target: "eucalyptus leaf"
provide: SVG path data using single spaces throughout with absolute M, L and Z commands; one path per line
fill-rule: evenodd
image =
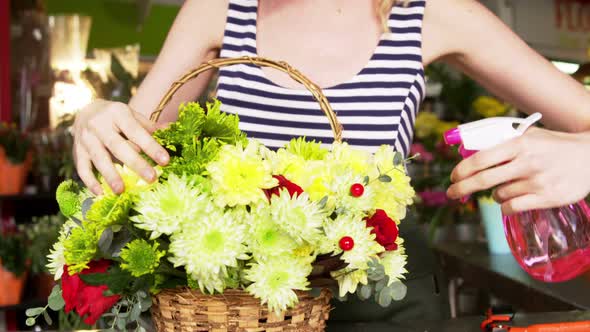
M 391 289 L 390 293 L 393 299 L 393 300 L 398 301 L 402 300 L 406 295 L 407 293 L 407 289 L 406 285 L 401 282 L 398 281 L 393 283 L 387 288 Z
M 94 199 L 92 198 L 88 198 L 84 200 L 81 207 L 82 214 L 84 218 L 85 220 L 87 212 L 90 208 L 94 202 Z
M 365 186 L 369 184 L 369 180 L 370 180 L 369 176 L 365 176 L 363 180 L 363 183 Z
M 139 325 L 138 326 L 136 330 L 138 332 L 147 332 L 145 328 L 143 326 Z
M 399 166 L 403 164 L 404 160 L 402 154 L 398 152 L 394 152 L 394 156 L 393 161 L 394 166 Z
M 145 298 L 143 298 L 141 299 L 138 304 L 139 305 L 142 312 L 149 310 L 152 304 L 152 301 L 150 297 L 149 296 Z
M 379 293 L 377 301 L 378 303 L 381 307 L 388 307 L 391 303 L 393 298 L 392 297 L 390 288 L 386 287 L 384 288 Z
M 116 325 L 118 329 L 118 330 L 123 331 L 125 330 L 127 323 L 127 321 L 119 316 L 116 320 Z
M 382 291 L 387 285 L 388 279 L 387 277 L 384 278 L 378 281 L 375 285 L 375 291 L 378 292 Z
M 31 326 L 35 325 L 36 320 L 34 320 L 36 319 L 31 317 L 27 319 L 26 320 L 25 322 L 27 326 Z
M 62 291 L 60 286 L 56 285 L 52 290 L 51 294 L 48 298 L 48 305 L 50 309 L 54 311 L 58 311 L 62 309 L 65 305 L 65 302 L 62 296 Z
M 380 175 L 378 179 L 380 182 L 389 183 L 393 180 L 392 179 L 389 175 L 383 174 L 384 175 Z
M 372 287 L 371 284 L 366 284 L 368 285 L 362 285 L 359 290 L 358 293 L 359 298 L 364 301 L 370 298 L 371 296 L 372 291 Z
M 328 201 L 328 196 L 324 196 L 319 202 L 320 203 L 318 203 L 321 209 L 325 208 Z
M 79 226 L 79 227 L 84 228 L 82 222 L 82 221 L 77 218 L 73 216 L 70 216 L 70 219 Z
M 98 242 L 98 246 L 101 252 L 107 254 L 108 254 L 110 248 L 113 241 L 113 231 L 110 227 L 105 229 L 102 233 Z
M 136 291 L 138 292 L 136 293 L 139 298 L 145 298 L 147 297 L 147 293 L 145 291 L 141 290 L 138 290 L 140 291 Z
M 133 306 L 130 312 L 129 319 L 129 321 L 136 321 L 139 317 L 141 313 L 141 308 L 139 304 L 137 304 Z
M 45 311 L 45 308 L 41 307 L 36 307 L 38 308 L 31 308 L 26 310 L 25 314 L 29 317 L 33 316 L 37 316 L 41 314 Z
M 113 238 L 108 254 L 113 257 L 119 257 L 120 255 L 121 250 L 127 245 L 127 243 L 131 241 L 131 236 L 128 230 L 124 228 L 121 231 L 116 233 Z
M 43 316 L 45 320 L 45 321 L 48 325 L 52 325 L 53 323 L 53 322 L 47 311 L 43 311 Z

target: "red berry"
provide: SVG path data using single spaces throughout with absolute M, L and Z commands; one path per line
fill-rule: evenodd
M 339 244 L 340 248 L 345 251 L 349 251 L 353 249 L 354 245 L 354 241 L 351 237 L 347 236 L 340 238 Z
M 353 197 L 359 197 L 363 195 L 364 191 L 364 187 L 363 185 L 359 183 L 356 183 L 352 185 L 350 189 L 350 192 Z

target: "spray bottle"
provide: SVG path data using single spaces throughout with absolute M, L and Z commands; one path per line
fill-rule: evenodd
M 546 282 L 559 282 L 569 280 L 590 269 L 590 209 L 584 199 L 577 203 L 555 208 L 527 211 L 503 216 L 504 229 L 512 253 L 522 268 L 534 278 Z M 461 125 L 444 133 L 445 142 L 449 145 L 459 145 L 459 152 L 465 158 L 469 157 L 478 151 L 488 149 L 524 134 L 526 130 L 541 118 L 541 113 L 535 113 L 524 119 L 505 117 L 489 118 Z

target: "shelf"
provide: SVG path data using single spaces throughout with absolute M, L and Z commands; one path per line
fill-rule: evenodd
M 55 193 L 41 193 L 39 194 L 28 194 L 6 195 L 0 195 L 0 202 L 3 201 L 44 201 L 55 200 Z
M 5 311 L 23 311 L 30 308 L 38 307 L 42 307 L 46 305 L 48 300 L 44 299 L 32 299 L 16 305 L 8 306 L 0 306 L 0 312 Z

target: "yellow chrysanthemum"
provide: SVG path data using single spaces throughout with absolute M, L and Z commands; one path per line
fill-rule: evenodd
M 344 168 L 350 168 L 355 174 L 365 176 L 369 170 L 371 154 L 363 150 L 351 148 L 346 142 L 341 143 L 335 142 L 332 146 L 332 151 L 326 158 L 327 161 Z
M 359 284 L 366 285 L 368 282 L 368 275 L 366 270 L 355 270 L 347 268 L 341 270 L 332 272 L 331 274 L 334 279 L 338 282 L 339 288 L 339 296 L 342 297 L 349 293 L 355 293 Z
M 433 135 L 434 131 L 440 120 L 438 118 L 434 113 L 430 112 L 420 112 L 417 116 L 415 122 L 415 131 L 416 137 L 423 139 Z
M 123 181 L 125 192 L 132 192 L 134 193 L 145 189 L 154 184 L 152 183 L 148 183 L 141 177 L 128 167 L 117 164 L 116 163 L 115 167 L 118 173 Z M 103 191 L 105 195 L 113 194 L 113 192 L 109 185 L 104 178 L 101 178 L 101 184 Z M 157 166 L 154 169 L 158 177 L 162 172 L 161 167 Z
M 270 163 L 262 158 L 259 152 L 259 144 L 255 141 L 250 141 L 245 149 L 240 144 L 236 145 L 226 145 L 221 148 L 216 160 L 210 163 L 207 167 L 212 183 L 212 192 L 216 202 L 220 207 L 252 204 L 266 199 L 262 189 L 268 189 L 276 186 L 279 182 L 272 177 L 271 168 Z
M 508 112 L 509 106 L 501 102 L 495 98 L 487 96 L 479 96 L 473 103 L 473 107 L 476 112 L 484 117 L 494 117 L 501 116 Z

